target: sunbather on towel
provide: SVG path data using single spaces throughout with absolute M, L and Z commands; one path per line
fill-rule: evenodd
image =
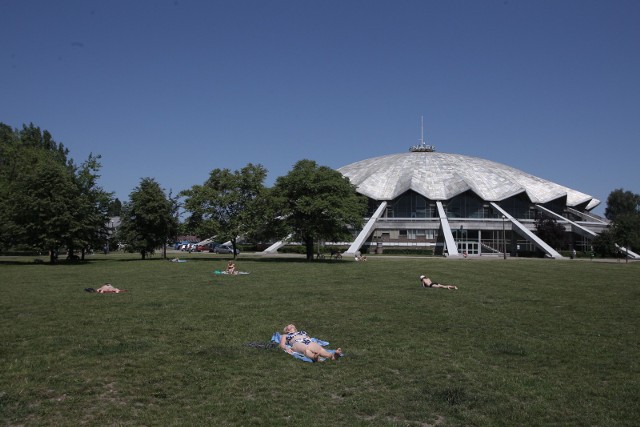
M 100 288 L 96 289 L 97 294 L 98 293 L 118 293 L 127 292 L 126 290 L 122 290 L 112 286 L 111 284 L 103 284 Z
M 314 361 L 318 361 L 320 357 L 334 360 L 342 355 L 342 351 L 340 348 L 336 349 L 334 353 L 329 352 L 317 343 L 313 341 L 309 335 L 304 331 L 298 331 L 294 324 L 289 324 L 284 329 L 285 335 L 282 336 L 279 344 L 281 348 L 290 354 L 294 352 L 297 352 L 304 355 Z
M 227 274 L 238 274 L 238 272 L 236 269 L 235 263 L 234 262 L 230 260 L 227 265 L 226 270 Z

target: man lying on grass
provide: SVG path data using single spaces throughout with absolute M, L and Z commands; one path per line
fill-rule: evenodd
M 457 290 L 458 288 L 457 286 L 453 285 L 449 285 L 441 284 L 434 282 L 432 282 L 429 278 L 424 275 L 420 275 L 420 280 L 422 287 L 437 288 L 442 288 L 452 290 Z

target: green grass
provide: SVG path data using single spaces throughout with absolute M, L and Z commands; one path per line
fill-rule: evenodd
M 212 271 L 223 268 L 228 257 L 193 253 L 187 263 L 172 263 L 158 259 L 142 261 L 131 255 L 94 255 L 87 264 L 57 265 L 33 264 L 31 258 L 0 257 L 0 424 L 7 425 L 459 425 L 567 425 L 632 426 L 640 419 L 639 327 L 640 323 L 640 263 L 545 260 L 451 260 L 431 258 L 370 257 L 366 264 L 347 260 L 308 263 L 296 258 L 261 258 L 243 254 L 236 264 L 250 276 L 216 276 Z M 344 350 L 347 356 L 336 362 L 301 363 L 277 349 L 254 349 L 249 343 L 269 340 L 273 332 L 290 322 Z M 460 291 L 424 289 L 417 285 L 421 272 L 441 282 L 458 284 Z M 101 295 L 83 292 L 84 287 L 98 287 L 104 281 L 131 292 L 125 294 Z

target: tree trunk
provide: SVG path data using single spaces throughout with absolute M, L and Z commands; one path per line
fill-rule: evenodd
M 305 241 L 306 247 L 306 259 L 309 261 L 313 261 L 314 257 L 314 242 L 313 238 L 310 238 Z
M 54 248 L 50 248 L 49 252 L 50 256 L 50 263 L 52 264 L 56 263 L 57 259 L 56 251 Z

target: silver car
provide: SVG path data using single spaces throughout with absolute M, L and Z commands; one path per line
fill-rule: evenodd
M 219 245 L 214 248 L 214 253 L 219 254 L 232 254 L 233 250 L 232 246 L 228 245 Z M 240 251 L 236 248 L 236 255 L 239 255 Z

